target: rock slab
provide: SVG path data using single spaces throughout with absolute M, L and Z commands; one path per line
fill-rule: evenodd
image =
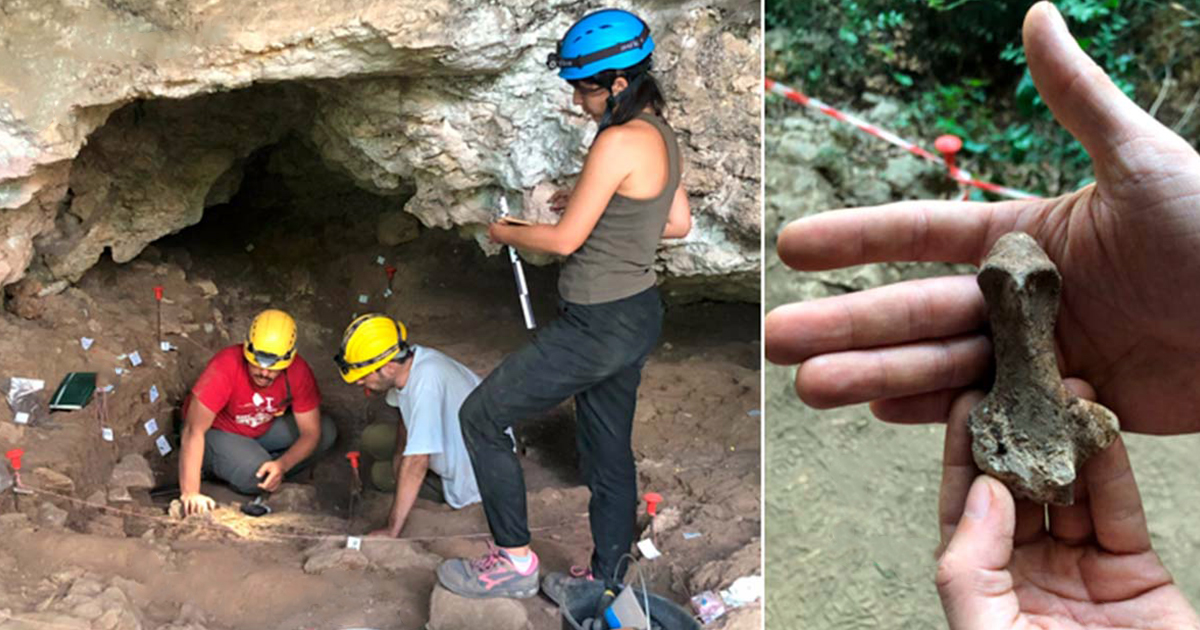
M 1028 234 L 1013 232 L 1000 237 L 985 260 L 977 279 L 988 306 L 996 358 L 996 381 L 990 393 L 972 410 L 968 421 L 973 440 L 973 458 L 980 469 L 1004 482 L 1016 497 L 1060 505 L 1071 505 L 1074 500 L 1074 483 L 1079 467 L 1094 454 L 1109 446 L 1119 433 L 1119 422 L 1113 413 L 1101 405 L 1073 396 L 1066 388 L 1059 373 L 1054 347 L 1054 332 L 1061 290 L 1061 277 L 1053 263 Z
M 434 587 L 430 604 L 430 619 L 426 626 L 430 630 L 460 630 L 466 628 L 489 628 L 489 630 L 526 630 L 532 627 L 530 623 L 524 606 L 518 601 L 505 598 L 477 599 L 466 598 L 453 594 L 440 585 Z

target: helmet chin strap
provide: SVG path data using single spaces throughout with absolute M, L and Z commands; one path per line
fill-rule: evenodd
M 612 117 L 618 105 L 619 104 L 630 99 L 642 82 L 646 72 L 637 72 L 636 74 L 630 75 L 624 75 L 627 81 L 627 87 L 619 94 L 613 95 L 611 82 L 607 87 L 609 94 L 606 100 L 606 109 L 600 121 L 597 133 L 602 131 L 612 124 Z

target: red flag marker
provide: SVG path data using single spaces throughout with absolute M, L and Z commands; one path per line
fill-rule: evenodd
M 162 332 L 161 303 L 162 303 L 164 287 L 160 285 L 152 287 L 153 289 L 156 301 L 157 317 L 157 338 L 160 351 L 162 347 Z
M 644 499 L 647 504 L 647 513 L 652 517 L 656 515 L 657 507 L 660 502 L 662 502 L 663 498 L 659 493 L 649 492 L 644 495 Z
M 5 454 L 15 472 L 21 470 L 21 459 L 24 453 L 23 449 L 18 448 L 10 450 Z

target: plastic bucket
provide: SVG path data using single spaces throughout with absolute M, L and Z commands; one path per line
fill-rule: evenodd
M 652 593 L 648 596 L 652 628 L 657 627 L 663 630 L 701 630 L 701 625 L 688 611 L 669 600 Z M 560 607 L 563 630 L 582 630 L 582 621 L 596 614 L 596 607 L 604 591 L 603 582 L 597 581 L 580 590 L 577 596 Z M 645 607 L 642 590 L 638 589 L 636 593 L 639 606 Z

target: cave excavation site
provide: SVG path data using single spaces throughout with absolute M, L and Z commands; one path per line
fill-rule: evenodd
M 391 531 L 407 399 L 380 382 L 405 360 L 439 362 L 469 389 L 558 317 L 558 257 L 520 252 L 530 312 L 524 315 L 510 256 L 486 236 L 502 204 L 522 220 L 554 224 L 551 197 L 574 186 L 596 126 L 572 101 L 571 87 L 544 64 L 564 30 L 597 6 L 574 2 L 240 2 L 213 0 L 16 2 L 0 12 L 0 384 L 0 582 L 0 630 L 81 629 L 115 630 L 561 628 L 562 612 L 544 593 L 524 599 L 459 597 L 439 585 L 438 567 L 448 560 L 481 557 L 492 540 L 488 516 L 466 487 L 429 454 L 419 492 L 398 531 Z M 758 628 L 762 618 L 752 585 L 760 578 L 759 287 L 759 15 L 732 3 L 710 0 L 671 7 L 625 4 L 644 18 L 656 40 L 655 69 L 678 140 L 693 224 L 685 238 L 660 241 L 654 265 L 664 306 L 662 330 L 642 369 L 631 435 L 638 504 L 626 578 L 677 605 L 685 621 L 656 620 L 653 627 L 693 627 L 694 601 L 725 593 L 727 612 L 705 627 Z M 577 432 L 577 405 L 570 398 L 514 421 L 511 442 L 524 477 L 529 531 L 542 575 L 590 566 L 594 543 L 587 439 Z M 245 395 L 266 415 L 237 419 L 242 441 L 207 440 L 199 451 L 185 421 L 195 400 L 213 404 Z M 390 345 L 398 362 L 369 366 L 370 344 Z M 210 409 L 210 437 L 230 420 Z

